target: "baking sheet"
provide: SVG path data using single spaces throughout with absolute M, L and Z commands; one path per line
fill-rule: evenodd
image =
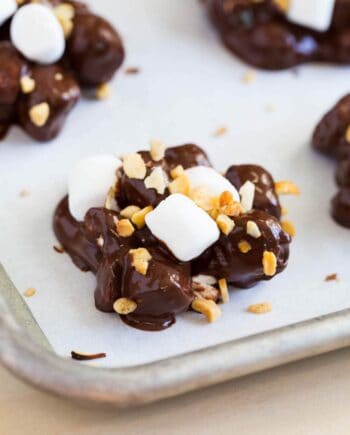
M 195 0 L 137 0 L 121 1 L 96 0 L 89 3 L 113 21 L 124 37 L 128 54 L 125 66 L 140 67 L 140 74 L 127 76 L 121 71 L 113 84 L 113 97 L 105 102 L 82 102 L 72 114 L 60 138 L 48 145 L 35 144 L 16 128 L 0 146 L 1 228 L 0 259 L 20 292 L 34 286 L 38 293 L 26 301 L 56 352 L 67 357 L 72 349 L 90 352 L 106 352 L 108 357 L 95 363 L 104 366 L 123 367 L 150 362 L 261 332 L 350 307 L 350 271 L 347 265 L 350 252 L 349 232 L 334 224 L 328 214 L 329 200 L 335 191 L 332 162 L 312 152 L 308 143 L 313 128 L 321 115 L 340 97 L 348 91 L 349 68 L 313 65 L 286 72 L 258 72 L 253 83 L 247 84 L 241 79 L 249 68 L 232 57 L 221 45 L 207 20 L 201 4 Z M 56 242 L 51 228 L 52 214 L 57 203 L 66 192 L 67 175 L 72 166 L 82 157 L 103 152 L 123 153 L 144 148 L 151 138 L 159 138 L 172 145 L 195 142 L 204 147 L 219 170 L 236 163 L 259 163 L 267 167 L 278 180 L 288 178 L 296 181 L 302 191 L 302 197 L 283 199 L 298 233 L 291 250 L 290 264 L 285 273 L 248 291 L 233 291 L 229 304 L 222 306 L 223 315 L 220 321 L 211 325 L 194 313 L 185 313 L 170 330 L 157 333 L 149 333 L 129 328 L 116 316 L 97 312 L 93 304 L 94 276 L 81 272 L 73 266 L 68 256 L 57 254 L 52 248 Z M 255 316 L 246 312 L 248 304 L 270 300 L 274 310 L 265 316 Z M 324 282 L 324 276 L 337 272 L 340 282 Z M 214 137 L 213 132 L 223 125 L 229 129 L 226 135 Z M 30 196 L 23 198 L 18 194 L 23 189 L 30 190 Z

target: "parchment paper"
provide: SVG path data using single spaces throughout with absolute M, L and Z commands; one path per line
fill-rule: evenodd
M 350 306 L 350 232 L 336 225 L 329 216 L 329 200 L 335 191 L 333 163 L 313 152 L 308 144 L 311 132 L 322 114 L 350 89 L 349 68 L 317 65 L 300 67 L 296 70 L 284 72 L 258 72 L 254 83 L 244 83 L 241 78 L 249 68 L 237 60 L 223 48 L 207 19 L 202 5 L 196 0 L 94 0 L 93 4 L 96 10 L 113 21 L 124 37 L 128 56 L 124 67 L 140 67 L 140 74 L 130 76 L 120 72 L 113 84 L 113 97 L 105 102 L 82 102 L 72 114 L 60 138 L 47 145 L 36 144 L 16 128 L 0 146 L 1 225 L 0 259 L 21 293 L 31 286 L 37 288 L 37 294 L 27 301 L 34 315 L 58 354 L 69 357 L 70 351 L 106 352 L 108 357 L 97 364 L 120 367 L 141 364 L 202 348 L 345 308 Z M 209 324 L 199 315 L 188 313 L 179 317 L 175 326 L 161 333 L 142 332 L 124 325 L 117 316 L 97 312 L 93 303 L 94 277 L 75 268 L 67 255 L 57 254 L 52 247 L 56 243 L 51 227 L 53 210 L 66 191 L 67 176 L 72 166 L 82 157 L 105 152 L 123 153 L 147 147 L 150 138 L 159 138 L 172 145 L 194 142 L 204 147 L 219 170 L 235 163 L 257 163 L 266 166 L 277 179 L 292 179 L 301 187 L 302 197 L 283 200 L 297 229 L 297 236 L 291 247 L 290 265 L 286 271 L 275 279 L 247 291 L 234 291 L 229 304 L 222 306 L 223 316 L 216 324 Z M 269 301 L 274 305 L 271 313 L 258 316 L 245 312 L 248 304 Z M 325 275 L 338 272 L 339 282 L 324 282 Z M 213 134 L 221 125 L 228 128 L 227 134 L 217 138 Z M 18 193 L 23 189 L 30 190 L 30 196 L 23 198 Z

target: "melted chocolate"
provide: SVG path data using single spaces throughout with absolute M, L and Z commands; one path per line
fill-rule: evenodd
M 255 194 L 253 206 L 254 209 L 265 211 L 278 219 L 281 217 L 281 207 L 279 199 L 275 189 L 275 183 L 271 174 L 262 167 L 257 165 L 234 165 L 229 168 L 226 173 L 226 178 L 239 190 L 242 185 L 247 181 L 252 182 L 255 186 Z
M 9 41 L 9 27 L 11 20 L 0 26 L 0 139 L 5 136 L 9 126 L 17 122 L 28 134 L 38 141 L 48 141 L 57 136 L 63 127 L 66 117 L 80 97 L 80 86 L 95 86 L 110 80 L 120 66 L 124 58 L 124 49 L 121 39 L 113 27 L 106 20 L 91 13 L 84 3 L 72 0 L 46 0 L 42 3 L 49 3 L 53 6 L 63 3 L 69 3 L 74 7 L 75 13 L 73 30 L 67 41 L 67 48 L 63 59 L 56 64 L 48 66 L 42 66 L 25 61 Z M 39 128 L 32 123 L 29 118 L 29 110 L 33 105 L 47 101 L 50 107 L 50 116 L 47 123 Z M 35 81 L 35 89 L 32 93 L 24 95 L 20 90 L 19 81 L 20 77 L 28 72 Z M 63 80 L 56 80 L 55 76 L 58 71 L 63 76 Z M 30 3 L 26 0 L 23 4 Z
M 259 2 L 252 0 L 209 0 L 208 2 L 211 18 L 218 30 L 224 43 L 229 50 L 248 63 L 257 67 L 272 70 L 289 68 L 302 63 L 317 61 L 339 63 L 350 63 L 350 4 L 349 0 L 336 0 L 336 4 L 331 27 L 327 32 L 317 32 L 311 29 L 291 23 L 273 0 L 267 0 Z
M 312 140 L 312 144 L 315 149 L 320 152 L 336 159 L 337 165 L 335 178 L 340 189 L 338 193 L 333 199 L 331 204 L 332 208 L 332 215 L 336 222 L 346 227 L 350 227 L 350 198 L 348 190 L 350 186 L 350 143 L 348 139 L 348 128 L 350 124 L 350 95 L 346 95 L 323 117 L 315 129 Z
M 271 251 L 277 256 L 277 274 L 287 266 L 290 237 L 283 231 L 278 220 L 264 211 L 255 210 L 247 214 L 235 218 L 235 229 L 227 236 L 222 234 L 219 240 L 199 257 L 189 263 L 183 263 L 174 258 L 167 248 L 151 234 L 147 227 L 136 231 L 129 237 L 121 237 L 116 232 L 115 221 L 120 218 L 119 211 L 113 211 L 102 208 L 93 208 L 88 211 L 83 222 L 78 222 L 70 215 L 67 197 L 59 205 L 55 213 L 54 222 L 55 233 L 62 246 L 78 267 L 85 271 L 89 270 L 96 274 L 97 284 L 95 292 L 95 304 L 98 309 L 105 312 L 113 312 L 114 302 L 121 297 L 129 298 L 138 304 L 136 310 L 130 314 L 121 316 L 128 325 L 141 329 L 154 331 L 167 328 L 174 323 L 176 315 L 188 310 L 195 295 L 196 287 L 192 287 L 191 275 L 208 274 L 221 278 L 227 278 L 229 283 L 241 287 L 249 287 L 262 280 L 272 279 L 264 275 L 262 260 L 264 251 Z M 275 195 L 273 188 L 273 180 L 270 174 L 262 168 L 253 165 L 231 166 L 227 173 L 237 186 L 248 178 L 262 188 L 256 203 L 263 208 L 270 208 L 276 213 L 278 209 L 278 197 L 271 201 L 271 194 Z M 200 164 L 211 165 L 206 155 L 198 146 L 190 144 L 167 149 L 163 161 L 153 162 L 149 152 L 145 151 L 140 152 L 149 170 L 159 164 L 167 172 L 177 165 L 182 165 L 186 168 Z M 117 201 L 120 208 L 131 204 L 148 205 L 150 200 L 154 199 L 153 193 L 148 194 L 142 181 L 131 185 L 126 175 L 121 171 Z M 134 269 L 129 251 L 141 247 L 147 248 L 152 257 L 146 275 L 141 274 Z M 250 219 L 260 227 L 261 235 L 257 240 L 246 234 L 246 225 Z M 238 243 L 243 240 L 248 241 L 253 249 L 244 255 L 238 248 Z M 214 292 L 217 298 L 219 291 L 214 288 Z
M 272 216 L 262 211 L 254 210 L 246 214 L 234 218 L 235 226 L 233 230 L 228 236 L 221 234 L 220 239 L 193 262 L 192 269 L 194 275 L 201 274 L 212 275 L 219 279 L 226 278 L 229 283 L 237 287 L 248 288 L 254 285 L 261 280 L 268 280 L 272 278 L 271 276 L 265 276 L 263 269 L 263 257 L 264 251 L 273 252 L 277 259 L 277 274 L 285 269 L 288 263 L 289 252 L 290 236 L 282 230 L 281 226 L 278 220 Z M 246 227 L 248 221 L 253 221 L 258 225 L 261 235 L 259 238 L 254 238 L 248 235 Z M 241 252 L 238 244 L 243 241 L 249 242 L 251 249 L 248 253 Z

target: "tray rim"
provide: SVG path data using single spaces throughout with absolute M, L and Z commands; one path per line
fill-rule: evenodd
M 82 403 L 122 408 L 140 405 L 175 396 L 288 363 L 346 347 L 350 344 L 350 308 L 280 328 L 162 360 L 138 366 L 125 368 L 103 368 L 82 364 L 56 355 L 51 348 L 45 336 L 34 319 L 28 307 L 0 264 L 0 363 L 21 379 L 37 388 L 56 395 Z

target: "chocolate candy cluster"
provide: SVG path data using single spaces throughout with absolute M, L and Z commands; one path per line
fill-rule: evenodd
M 69 113 L 80 98 L 82 88 L 98 88 L 97 96 L 102 96 L 107 82 L 112 78 L 124 60 L 124 49 L 120 36 L 109 22 L 91 12 L 85 4 L 76 1 L 54 0 L 40 2 L 23 1 L 11 17 L 0 25 L 0 137 L 4 137 L 11 124 L 18 124 L 33 138 L 39 141 L 49 141 L 59 134 Z M 48 35 L 36 35 L 35 27 L 43 26 Z
M 259 68 L 274 70 L 289 68 L 302 63 L 318 61 L 345 64 L 350 63 L 350 0 L 335 0 L 333 14 L 330 26 L 326 31 L 320 31 L 291 21 L 285 11 L 288 2 L 281 0 L 207 0 L 210 15 L 221 36 L 222 40 L 229 50 L 248 63 Z M 314 15 L 318 14 L 318 8 L 314 7 Z M 301 3 L 301 1 L 291 0 L 291 3 Z M 325 7 L 325 2 L 321 2 L 321 8 Z M 312 0 L 302 0 L 306 3 Z
M 332 215 L 336 222 L 343 226 L 350 228 L 350 95 L 347 95 L 338 102 L 322 119 L 315 129 L 312 142 L 315 149 L 335 159 L 337 164 L 335 180 L 339 188 L 338 192 L 332 201 Z
M 145 330 L 160 330 L 173 325 L 177 314 L 193 309 L 205 315 L 211 322 L 220 316 L 219 302 L 228 301 L 228 286 L 248 288 L 262 281 L 271 279 L 287 267 L 291 238 L 280 221 L 281 208 L 277 191 L 288 193 L 284 183 L 275 185 L 273 178 L 264 168 L 254 165 L 231 166 L 223 176 L 214 170 L 205 152 L 196 145 L 190 144 L 167 148 L 159 142 L 153 142 L 150 151 L 142 151 L 124 156 L 123 161 L 114 173 L 116 178 L 103 204 L 86 210 L 85 218 L 77 219 L 72 214 L 82 213 L 76 206 L 90 200 L 85 181 L 73 176 L 68 195 L 59 203 L 54 216 L 54 231 L 63 248 L 82 271 L 93 271 L 97 279 L 95 302 L 97 308 L 105 312 L 117 312 L 128 325 Z M 97 161 L 90 161 L 80 167 L 87 179 Z M 104 157 L 97 160 L 105 165 L 104 175 L 107 171 L 108 159 Z M 97 201 L 95 192 L 93 201 Z

